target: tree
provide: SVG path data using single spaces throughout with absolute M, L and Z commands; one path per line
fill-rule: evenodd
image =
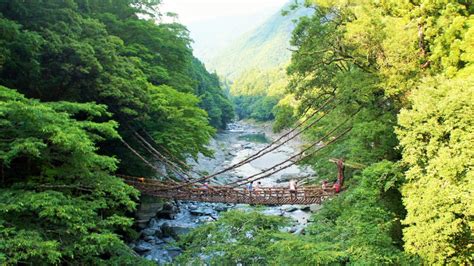
M 306 2 L 316 10 L 312 17 L 301 19 L 293 34 L 292 44 L 298 49 L 292 54 L 292 62 L 288 69 L 291 79 L 289 89 L 300 103 L 311 107 L 321 105 L 321 99 L 335 98 L 334 109 L 324 110 L 328 114 L 308 134 L 310 139 L 317 138 L 356 110 L 357 114 L 348 122 L 352 129 L 344 140 L 318 154 L 320 158 L 312 158 L 308 161 L 317 166 L 319 175 L 327 176 L 334 171 L 327 161 L 328 157 L 345 158 L 371 166 L 383 159 L 397 161 L 403 156 L 402 162 L 406 170 L 406 183 L 403 187 L 403 202 L 407 212 L 404 234 L 405 248 L 408 253 L 419 256 L 427 264 L 460 264 L 472 262 L 472 244 L 472 222 L 468 221 L 472 215 L 472 196 L 462 191 L 473 190 L 469 179 L 472 166 L 466 160 L 472 160 L 471 148 L 467 144 L 471 141 L 471 123 L 469 115 L 472 111 L 472 92 L 472 61 L 473 20 L 474 6 L 464 1 L 342 1 L 315 0 Z M 366 215 L 377 216 L 368 208 Z M 398 128 L 396 138 L 394 127 Z M 399 144 L 403 149 L 396 149 Z
M 172 151 L 171 157 L 186 158 L 200 152 L 209 154 L 206 146 L 214 131 L 208 127 L 209 123 L 216 128 L 225 128 L 226 124 L 233 119 L 233 109 L 221 88 L 217 76 L 210 74 L 198 60 L 193 57 L 187 29 L 183 26 L 175 23 L 156 23 L 152 20 L 140 19 L 139 15 L 150 11 L 159 1 L 126 0 L 114 1 L 85 1 L 81 0 L 65 1 L 54 0 L 45 2 L 37 1 L 30 3 L 14 1 L 4 1 L 0 3 L 0 23 L 2 51 L 0 59 L 0 84 L 16 89 L 27 96 L 45 101 L 95 102 L 106 105 L 116 121 L 120 123 L 119 132 L 126 142 L 130 143 L 151 162 L 156 159 L 137 143 L 134 132 L 145 130 L 142 134 L 153 136 L 155 142 L 159 142 L 161 151 Z M 112 140 L 101 147 L 106 154 L 117 156 L 121 161 L 119 171 L 124 174 L 154 176 L 148 166 L 120 143 Z M 187 134 L 185 138 L 180 138 L 182 122 L 179 115 L 173 116 L 167 112 L 172 106 L 159 98 L 166 94 L 173 98 L 170 104 L 177 104 L 176 114 L 185 112 L 186 117 L 192 118 L 194 134 Z M 158 98 L 156 90 L 163 90 Z M 197 95 L 202 101 L 196 101 Z M 157 107 L 158 102 L 164 106 Z M 171 125 L 178 128 L 167 127 Z
M 260 121 L 266 121 L 273 120 L 275 116 L 274 108 L 277 104 L 284 96 L 285 88 L 287 84 L 288 77 L 287 77 L 283 67 L 276 67 L 274 68 L 265 70 L 253 69 L 244 72 L 235 80 L 230 89 L 233 101 L 236 106 L 237 114 L 240 119 L 251 118 Z
M 107 260 L 122 259 L 126 261 L 132 258 L 132 252 L 123 242 L 120 235 L 127 231 L 132 224 L 132 219 L 126 217 L 125 213 L 134 209 L 137 191 L 111 174 L 117 168 L 117 159 L 97 154 L 96 143 L 109 138 L 119 138 L 116 131 L 117 125 L 114 121 L 94 122 L 95 119 L 105 119 L 109 114 L 104 105 L 70 103 L 66 102 L 44 103 L 27 99 L 20 94 L 4 87 L 0 87 L 0 166 L 2 170 L 0 188 L 0 235 L 3 240 L 0 244 L 0 261 L 7 264 L 28 263 L 51 264 L 69 263 L 84 264 L 100 264 Z
M 264 215 L 255 211 L 246 213 L 247 212 L 233 210 L 225 213 L 218 221 L 202 225 L 183 237 L 180 241 L 180 245 L 184 248 L 185 252 L 178 258 L 178 262 L 198 264 L 204 263 L 233 264 L 240 263 L 248 265 L 260 265 L 273 261 L 269 248 L 277 239 L 273 239 L 280 228 L 285 225 L 287 221 L 282 217 Z
M 398 142 L 392 128 L 396 125 L 396 116 L 400 99 L 396 96 L 391 96 L 379 72 L 385 33 L 380 8 L 375 8 L 372 4 L 356 3 L 347 6 L 344 1 L 311 1 L 315 8 L 314 16 L 301 18 L 293 34 L 291 44 L 297 49 L 292 55 L 292 60 L 287 70 L 290 77 L 288 89 L 299 103 L 298 114 L 304 116 L 319 108 L 328 101 L 332 102 L 309 121 L 313 121 L 325 114 L 324 118 L 314 127 L 306 132 L 309 140 L 316 140 L 345 121 L 344 127 L 352 127 L 351 131 L 342 140 L 327 147 L 307 162 L 317 166 L 319 174 L 325 178 L 332 178 L 334 171 L 333 165 L 327 161 L 328 157 L 343 158 L 368 165 L 384 159 L 391 160 L 397 159 L 399 155 L 395 148 Z
M 403 162 L 410 168 L 406 173 L 407 181 L 403 188 L 404 201 L 408 214 L 404 222 L 407 226 L 404 232 L 406 250 L 411 253 L 418 254 L 429 263 L 444 264 L 468 264 L 473 262 L 472 230 L 474 226 L 472 219 L 474 212 L 473 206 L 474 176 L 474 153 L 472 146 L 474 139 L 474 125 L 472 117 L 474 110 L 474 81 L 472 77 L 466 78 L 449 79 L 439 78 L 426 80 L 422 86 L 414 91 L 410 98 L 412 106 L 402 111 L 399 116 L 399 127 L 397 131 L 403 151 Z
M 193 155 L 195 158 L 200 151 L 209 156 L 213 153 L 206 148 L 201 147 L 208 142 L 216 130 L 209 125 L 206 112 L 198 107 L 199 99 L 193 95 L 185 93 L 179 92 L 168 86 L 163 85 L 161 86 L 153 86 L 150 88 L 151 92 L 152 103 L 150 107 L 150 115 L 158 119 L 146 123 L 144 127 L 147 131 L 152 132 L 152 136 L 158 144 L 166 146 L 170 151 L 183 159 L 184 155 Z
M 227 124 L 234 119 L 235 115 L 233 107 L 230 101 L 224 93 L 219 78 L 215 73 L 213 74 L 209 73 L 201 62 L 194 57 L 192 61 L 191 77 L 197 81 L 194 92 L 201 99 L 199 106 L 204 109 L 208 113 L 211 125 L 218 129 L 225 129 Z

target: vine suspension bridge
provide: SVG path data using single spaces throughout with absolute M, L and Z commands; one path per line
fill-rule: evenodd
M 292 166 L 314 154 L 340 139 L 352 129 L 344 125 L 360 111 L 358 110 L 351 114 L 347 119 L 340 123 L 320 138 L 309 145 L 301 151 L 287 159 L 250 176 L 224 184 L 219 183 L 215 178 L 229 171 L 233 170 L 251 162 L 275 150 L 312 127 L 326 116 L 329 112 L 335 108 L 335 104 L 331 105 L 335 97 L 331 97 L 292 129 L 260 150 L 243 160 L 227 167 L 212 174 L 196 178 L 190 173 L 201 176 L 201 174 L 191 170 L 186 163 L 176 158 L 165 147 L 155 148 L 158 146 L 147 132 L 133 132 L 133 136 L 142 148 L 148 152 L 158 161 L 162 163 L 171 171 L 176 174 L 178 178 L 163 174 L 162 180 L 130 176 L 120 176 L 127 183 L 135 187 L 144 194 L 160 198 L 167 199 L 208 202 L 242 203 L 266 205 L 301 204 L 319 204 L 325 199 L 340 191 L 344 180 L 344 160 L 331 160 L 338 165 L 338 173 L 337 180 L 333 186 L 302 186 L 291 189 L 283 187 L 260 187 L 250 190 L 245 187 L 250 183 L 265 178 Z M 123 139 L 122 143 L 146 164 L 158 173 L 163 171 L 149 161 Z

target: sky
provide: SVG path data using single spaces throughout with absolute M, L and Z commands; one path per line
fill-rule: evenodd
M 285 4 L 289 0 L 162 0 L 163 5 L 162 5 L 161 10 L 165 12 L 173 12 L 178 14 L 180 22 L 188 26 L 194 23 L 201 22 L 219 17 L 231 17 L 246 16 L 257 13 L 261 11 L 276 11 Z

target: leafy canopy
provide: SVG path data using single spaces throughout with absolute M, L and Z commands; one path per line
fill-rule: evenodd
M 3 240 L 0 245 L 0 260 L 6 264 L 31 263 L 60 264 L 74 261 L 78 264 L 100 264 L 109 258 L 120 257 L 124 259 L 131 256 L 131 252 L 123 242 L 119 233 L 128 230 L 133 221 L 125 216 L 125 212 L 133 210 L 138 192 L 111 174 L 117 167 L 117 159 L 97 154 L 96 143 L 102 140 L 119 137 L 116 130 L 117 125 L 114 121 L 94 122 L 95 119 L 107 119 L 108 113 L 103 105 L 58 102 L 52 103 L 41 103 L 35 100 L 30 100 L 13 90 L 0 86 L 0 162 L 2 169 L 2 179 L 0 185 L 0 235 Z
M 28 97 L 49 101 L 94 102 L 106 105 L 116 121 L 121 125 L 118 130 L 123 139 L 151 161 L 155 160 L 133 137 L 135 131 L 154 137 L 155 142 L 159 142 L 161 151 L 171 151 L 173 157 L 184 158 L 188 156 L 196 156 L 199 151 L 209 155 L 206 146 L 214 131 L 208 124 L 222 130 L 233 117 L 233 109 L 220 86 L 217 76 L 209 73 L 192 54 L 189 35 L 185 27 L 176 23 L 156 23 L 152 20 L 139 19 L 144 16 L 150 18 L 160 15 L 156 5 L 160 1 L 137 1 L 133 0 L 109 1 L 86 1 L 82 0 L 66 1 L 53 0 L 32 2 L 4 1 L 0 4 L 0 24 L 2 55 L 0 59 L 0 84 L 17 89 Z M 121 160 L 119 172 L 132 175 L 153 175 L 153 171 L 120 143 L 115 141 L 101 148 L 111 155 L 117 155 Z M 167 111 L 174 107 L 177 114 L 184 113 L 195 135 L 189 135 L 189 129 L 178 115 L 171 117 Z M 161 89 L 160 96 L 174 98 L 169 102 L 161 100 L 155 93 Z

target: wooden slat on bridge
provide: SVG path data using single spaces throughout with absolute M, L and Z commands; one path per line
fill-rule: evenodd
M 334 194 L 334 189 L 324 189 L 314 186 L 307 186 L 298 188 L 295 193 L 291 193 L 288 188 L 278 187 L 262 187 L 251 192 L 241 188 L 235 188 L 224 186 L 197 187 L 192 185 L 173 189 L 176 184 L 147 179 L 140 178 L 138 179 L 125 179 L 125 182 L 133 186 L 139 190 L 144 194 L 160 198 L 169 199 L 204 202 L 227 203 L 240 203 L 247 204 L 270 205 L 300 204 L 304 205 L 313 204 L 320 204 L 326 198 Z

